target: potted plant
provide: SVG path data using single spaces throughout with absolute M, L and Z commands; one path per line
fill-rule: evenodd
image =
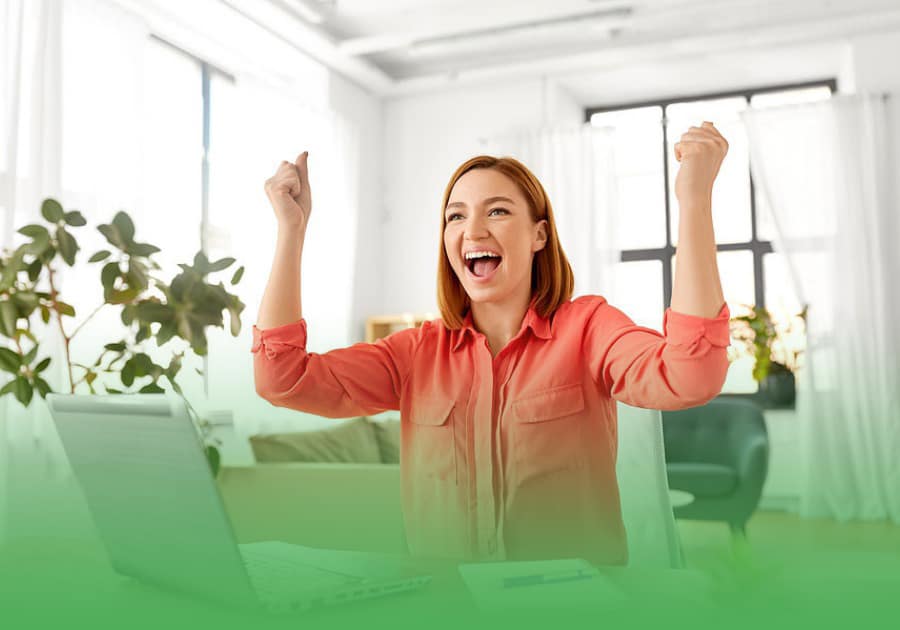
M 804 350 L 788 338 L 797 331 L 798 324 L 805 326 L 808 304 L 787 323 L 777 323 L 770 312 L 764 307 L 753 305 L 745 305 L 749 314 L 731 317 L 731 332 L 733 337 L 743 343 L 745 348 L 754 359 L 752 375 L 759 384 L 760 395 L 768 403 L 777 406 L 794 404 L 795 396 L 795 374 L 799 367 L 799 360 Z
M 42 340 L 32 332 L 37 316 L 47 325 L 56 327 L 62 339 L 67 382 L 64 388 L 73 394 L 81 391 L 114 393 L 164 393 L 169 388 L 184 399 L 202 436 L 213 472 L 218 472 L 219 453 L 214 440 L 210 440 L 210 424 L 202 418 L 186 398 L 177 379 L 187 350 L 201 356 L 207 355 L 207 329 L 211 326 L 224 328 L 223 312 L 229 312 L 231 335 L 239 335 L 244 304 L 221 283 L 212 284 L 208 277 L 228 269 L 236 260 L 227 257 L 211 263 L 202 251 L 197 254 L 191 264 L 179 264 L 181 271 L 169 280 L 159 277 L 160 267 L 152 257 L 160 248 L 135 240 L 135 226 L 127 213 L 118 211 L 110 223 L 96 226 L 110 246 L 91 255 L 86 264 L 98 265 L 104 300 L 74 330 L 68 325 L 77 312 L 65 299 L 58 278 L 61 266 L 75 267 L 81 249 L 74 233 L 88 223 L 78 210 L 67 211 L 54 199 L 45 199 L 40 210 L 44 223 L 28 224 L 17 231 L 29 240 L 11 251 L 5 249 L 0 259 L 0 334 L 7 342 L 0 350 L 0 370 L 10 375 L 0 395 L 13 395 L 24 407 L 30 405 L 36 392 L 42 398 L 54 389 L 43 376 L 53 359 L 42 354 Z M 112 338 L 104 344 L 93 363 L 79 363 L 70 354 L 71 341 L 101 309 L 118 309 L 122 326 L 110 332 Z M 150 342 L 161 348 L 167 345 L 173 348 L 168 362 L 157 363 L 148 353 Z M 237 285 L 244 271 L 242 266 L 231 276 L 230 285 Z

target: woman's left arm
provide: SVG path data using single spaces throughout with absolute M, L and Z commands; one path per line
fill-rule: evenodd
M 674 146 L 676 159 L 681 163 L 675 182 L 675 191 L 680 210 L 676 267 L 670 308 L 675 312 L 709 318 L 716 317 L 725 302 L 717 267 L 716 246 L 712 220 L 712 190 L 714 182 L 728 149 L 728 143 L 711 122 L 703 122 L 701 127 L 691 127 Z

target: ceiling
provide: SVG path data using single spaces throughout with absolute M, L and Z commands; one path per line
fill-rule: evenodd
M 281 37 L 295 43 L 317 59 L 381 95 L 400 94 L 466 77 L 489 77 L 511 72 L 528 73 L 574 70 L 591 67 L 604 59 L 621 59 L 624 53 L 681 54 L 692 50 L 707 52 L 759 44 L 809 41 L 900 28 L 900 1 L 894 0 L 220 0 Z

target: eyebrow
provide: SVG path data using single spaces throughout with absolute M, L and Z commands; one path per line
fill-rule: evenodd
M 495 197 L 490 197 L 483 200 L 482 205 L 487 205 L 496 201 L 504 201 L 509 203 L 515 205 L 515 202 L 507 197 L 499 196 L 493 196 Z M 451 208 L 456 207 L 466 207 L 466 204 L 463 202 L 452 202 L 447 205 L 445 212 Z

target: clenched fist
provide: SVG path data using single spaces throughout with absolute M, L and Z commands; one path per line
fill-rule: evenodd
M 675 194 L 681 204 L 696 202 L 710 202 L 713 184 L 728 150 L 728 143 L 711 122 L 704 121 L 701 127 L 693 126 L 681 136 L 681 140 L 674 145 L 675 157 L 681 164 L 675 183 Z
M 295 229 L 305 230 L 311 213 L 311 193 L 309 182 L 307 164 L 308 150 L 299 155 L 294 163 L 282 161 L 274 175 L 265 182 L 265 191 L 274 210 L 279 225 Z

